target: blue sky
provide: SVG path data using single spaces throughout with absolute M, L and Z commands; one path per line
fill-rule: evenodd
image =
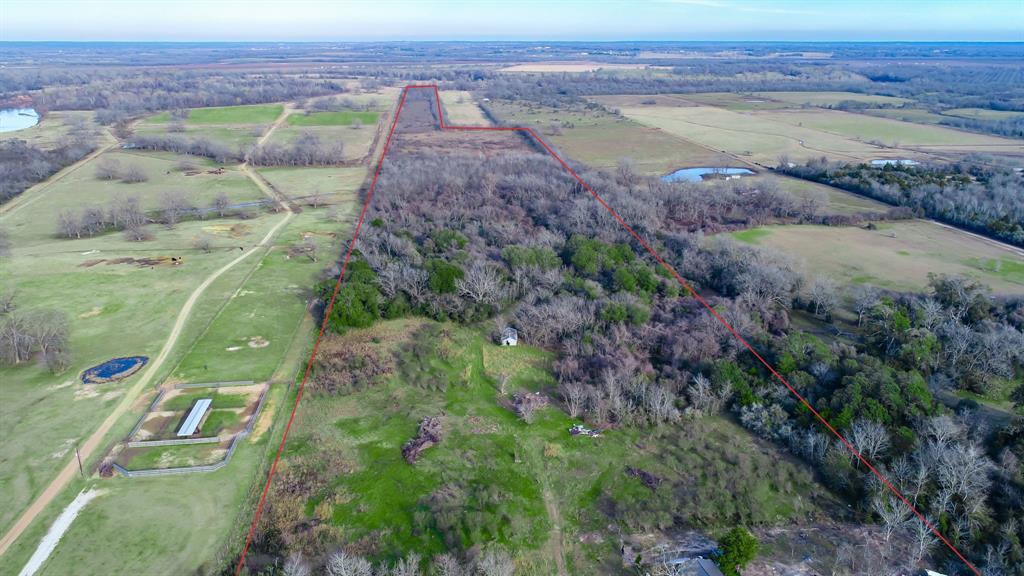
M 402 0 L 342 1 L 316 0 L 104 0 L 0 0 L 0 40 L 284 41 L 439 40 L 795 40 L 854 41 L 858 40 L 957 41 L 1024 41 L 1024 0 L 806 0 L 562 0 L 537 1 L 525 0 L 428 1 Z

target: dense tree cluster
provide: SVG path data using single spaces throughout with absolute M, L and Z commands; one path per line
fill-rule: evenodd
M 160 150 L 183 154 L 208 157 L 219 163 L 242 159 L 243 153 L 239 150 L 231 150 L 228 146 L 205 137 L 189 137 L 172 134 L 137 134 L 128 141 L 127 146 L 131 148 L 146 150 Z
M 890 203 L 911 208 L 920 214 L 983 233 L 1024 247 L 1024 176 L 1010 171 L 980 168 L 961 165 L 939 166 L 913 166 L 894 164 L 882 166 L 872 166 L 864 164 L 833 164 L 824 159 L 809 161 L 803 166 L 781 166 L 780 170 L 793 175 L 845 189 Z
M 54 309 L 39 309 L 21 310 L 17 305 L 15 288 L 7 286 L 0 293 L 0 363 L 10 365 L 18 365 L 39 357 L 51 372 L 56 374 L 64 371 L 71 364 L 71 354 L 69 344 L 69 320 L 66 314 Z
M 196 69 L 115 67 L 81 69 L 77 68 L 49 68 L 28 67 L 5 69 L 1 78 L 5 93 L 31 90 L 34 106 L 47 110 L 95 110 L 98 122 L 107 124 L 154 111 L 216 106 L 225 106 L 284 101 L 347 91 L 344 81 L 324 78 L 322 74 L 300 74 L 262 71 L 258 72 Z
M 82 135 L 70 137 L 66 143 L 50 150 L 37 148 L 21 140 L 8 140 L 0 141 L 0 203 L 10 200 L 31 186 L 46 179 L 61 169 L 81 159 L 94 149 L 95 145 L 91 136 Z
M 271 142 L 254 147 L 248 154 L 248 159 L 253 165 L 262 166 L 326 166 L 339 164 L 344 161 L 344 149 L 343 144 L 340 140 L 328 143 L 321 140 L 316 134 L 309 132 L 303 132 L 293 141 L 286 145 Z

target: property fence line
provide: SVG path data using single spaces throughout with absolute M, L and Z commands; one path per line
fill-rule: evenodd
M 216 436 L 212 437 L 188 438 L 157 440 L 130 441 L 125 444 L 130 448 L 141 448 L 180 445 L 217 443 L 221 441 L 221 437 Z
M 184 383 L 175 385 L 175 389 L 209 388 L 232 387 L 255 385 L 255 382 L 250 380 L 244 381 L 230 381 L 201 383 Z
M 163 398 L 167 390 L 160 390 L 157 395 L 143 414 L 128 435 L 127 438 L 131 438 L 135 436 L 144 424 L 147 419 L 148 415 L 154 411 L 154 409 Z

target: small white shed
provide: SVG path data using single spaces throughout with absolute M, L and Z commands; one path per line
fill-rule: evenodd
M 501 340 L 501 346 L 516 346 L 518 342 L 518 335 L 517 330 L 511 327 L 505 327 L 502 333 Z

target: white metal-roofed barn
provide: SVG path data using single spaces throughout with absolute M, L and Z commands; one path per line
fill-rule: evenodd
M 188 437 L 195 433 L 213 401 L 209 398 L 198 399 L 194 405 L 177 433 L 177 437 Z

